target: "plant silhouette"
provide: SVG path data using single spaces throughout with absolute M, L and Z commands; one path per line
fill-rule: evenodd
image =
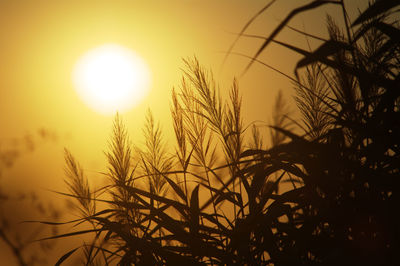
M 258 127 L 252 126 L 252 138 L 248 138 L 242 122 L 240 94 L 237 81 L 233 82 L 229 100 L 224 101 L 220 96 L 211 72 L 201 67 L 196 58 L 185 60 L 186 67 L 180 88 L 173 90 L 171 110 L 177 146 L 170 156 L 164 145 L 160 129 L 149 112 L 144 132 L 146 140 L 145 150 L 133 150 L 119 115 L 115 120 L 108 157 L 110 185 L 92 193 L 71 154 L 66 153 L 70 194 L 80 204 L 82 218 L 70 224 L 90 223 L 91 229 L 74 232 L 47 238 L 51 239 L 91 233 L 95 235 L 92 243 L 84 246 L 86 264 L 116 262 L 122 265 L 193 265 L 197 264 L 294 265 L 320 264 L 325 265 L 359 264 L 392 265 L 396 260 L 400 228 L 395 217 L 396 208 L 399 204 L 399 146 L 400 126 L 399 105 L 400 31 L 397 22 L 390 22 L 399 4 L 392 1 L 381 0 L 370 5 L 351 25 L 343 1 L 314 1 L 292 11 L 265 40 L 250 62 L 247 71 L 253 62 L 259 62 L 258 57 L 273 41 L 304 56 L 296 64 L 294 78 L 295 100 L 302 116 L 302 123 L 294 123 L 289 118 L 284 99 L 278 95 L 272 120 L 270 148 L 266 148 Z M 307 51 L 276 39 L 277 35 L 297 14 L 327 4 L 335 4 L 342 10 L 344 19 L 344 33 L 336 24 L 333 18 L 327 18 L 330 39 L 325 41 L 314 51 Z M 60 264 L 78 249 L 74 249 L 59 259 Z M 94 206 L 96 202 L 108 205 L 99 211 Z M 308 39 L 313 35 L 303 33 Z

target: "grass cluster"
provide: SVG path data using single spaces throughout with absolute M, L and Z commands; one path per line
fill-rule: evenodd
M 396 1 L 381 0 L 371 5 L 351 25 L 343 1 L 314 1 L 291 12 L 265 40 L 259 50 L 252 58 L 250 64 L 258 60 L 258 56 L 273 41 L 304 56 L 296 65 L 293 81 L 296 94 L 295 99 L 302 117 L 302 122 L 291 121 L 287 116 L 283 97 L 277 97 L 275 112 L 272 119 L 270 148 L 264 145 L 259 129 L 254 126 L 251 134 L 242 123 L 240 94 L 237 83 L 233 82 L 229 100 L 222 99 L 210 72 L 201 67 L 196 59 L 186 61 L 186 70 L 179 89 L 173 91 L 171 111 L 176 139 L 175 151 L 168 151 L 159 126 L 148 112 L 144 132 L 146 140 L 144 149 L 133 149 L 120 118 L 116 118 L 107 159 L 110 185 L 95 191 L 89 187 L 83 171 L 70 153 L 66 151 L 68 196 L 76 198 L 82 218 L 71 223 L 88 223 L 90 229 L 61 235 L 54 238 L 93 233 L 92 242 L 83 245 L 85 264 L 156 265 L 235 264 L 244 265 L 375 264 L 380 265 L 391 264 L 396 260 L 400 228 L 395 216 L 399 200 L 400 74 L 400 30 L 397 22 L 390 23 L 391 14 L 398 14 Z M 328 18 L 329 40 L 323 40 L 321 46 L 314 51 L 307 51 L 276 39 L 277 35 L 297 14 L 327 4 L 334 4 L 343 10 L 345 29 L 339 29 L 332 18 Z M 80 247 L 65 254 L 58 263 L 66 259 Z M 316 36 L 304 33 L 309 39 Z

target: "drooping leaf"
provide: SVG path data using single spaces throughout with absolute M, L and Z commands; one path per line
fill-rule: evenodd
M 311 64 L 316 62 L 320 62 L 327 57 L 345 49 L 350 50 L 351 48 L 349 45 L 343 42 L 338 41 L 334 40 L 329 40 L 325 42 L 313 52 L 307 56 L 306 56 L 297 62 L 296 68 L 300 68 Z
M 58 266 L 74 253 L 77 249 L 79 249 L 79 247 L 77 248 L 75 248 L 68 252 L 63 255 L 55 264 L 55 266 Z
M 163 174 L 162 176 L 166 179 L 169 184 L 178 195 L 185 203 L 187 199 L 185 194 L 179 186 L 172 180 L 165 175 Z
M 221 202 L 225 200 L 227 200 L 237 205 L 239 205 L 236 199 L 235 198 L 238 193 L 236 192 L 231 191 L 227 192 L 221 192 L 216 196 L 215 205 L 217 205 Z
M 255 60 L 267 46 L 289 22 L 290 20 L 298 14 L 306 11 L 311 10 L 323 5 L 328 4 L 341 4 L 341 1 L 324 1 L 316 0 L 309 3 L 307 4 L 295 9 L 291 11 L 288 15 L 275 29 L 269 36 L 261 46 L 253 57 L 249 64 L 247 66 L 245 70 L 246 71 L 248 70 Z
M 160 196 L 138 188 L 136 187 L 132 187 L 126 186 L 125 188 L 130 194 L 130 195 L 144 203 L 148 206 L 151 207 L 151 205 L 149 204 L 141 198 L 140 197 L 139 195 L 143 196 L 147 198 L 151 201 L 152 200 L 161 202 L 173 207 L 183 215 L 185 215 L 186 214 L 187 206 L 177 201 L 172 200 L 165 197 Z
M 240 154 L 240 158 L 247 157 L 251 156 L 260 155 L 266 154 L 267 153 L 263 150 L 250 149 L 246 150 Z
M 223 64 L 225 63 L 228 57 L 231 53 L 235 45 L 239 39 L 244 33 L 246 30 L 256 18 L 268 9 L 276 0 L 272 0 L 265 6 L 260 10 L 247 22 L 238 35 L 234 41 L 229 48 L 223 60 Z
M 382 14 L 388 11 L 394 7 L 400 5 L 399 1 L 393 0 L 377 0 L 362 13 L 361 14 L 352 24 L 352 26 L 354 26 L 364 22 L 372 18 Z
M 375 27 L 388 36 L 392 40 L 398 43 L 400 42 L 400 29 L 397 28 L 393 26 L 383 22 L 377 22 L 376 24 L 375 22 Z
M 222 201 L 227 200 L 236 205 L 239 203 L 235 200 L 235 199 L 234 195 L 237 194 L 237 193 L 230 191 L 225 192 L 224 189 L 219 189 L 213 188 L 213 187 L 206 184 L 200 184 L 209 190 L 215 193 L 214 199 L 214 204 L 216 205 Z
M 43 238 L 37 241 L 48 240 L 52 239 L 63 238 L 73 236 L 86 234 L 89 233 L 102 231 L 104 229 L 92 229 L 90 230 L 83 230 L 69 233 L 58 235 L 53 236 L 51 237 Z
M 304 137 L 299 136 L 296 134 L 286 129 L 274 126 L 269 126 L 273 129 L 280 132 L 294 141 L 303 142 L 307 141 L 304 138 Z

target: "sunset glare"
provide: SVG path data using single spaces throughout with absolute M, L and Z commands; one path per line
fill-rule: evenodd
M 150 81 L 150 72 L 148 67 L 144 61 L 136 54 L 131 50 L 115 44 L 106 44 L 92 50 L 83 55 L 77 63 L 73 71 L 73 80 L 77 91 L 79 95 L 85 103 L 99 113 L 108 114 L 113 114 L 116 112 L 122 112 L 130 109 L 140 102 L 146 95 L 149 89 Z
M 396 218 L 400 201 L 400 0 L 259 0 L 145 0 L 24 0 L 0 0 L 0 266 L 159 265 L 359 265 L 400 266 L 400 220 Z

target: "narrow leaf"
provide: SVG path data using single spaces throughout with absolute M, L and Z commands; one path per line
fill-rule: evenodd
M 57 266 L 61 265 L 62 261 L 63 262 L 79 248 L 80 247 L 76 248 L 68 252 L 61 257 L 55 264 L 55 266 Z
M 327 4 L 339 4 L 342 2 L 338 1 L 324 1 L 316 0 L 308 4 L 302 6 L 291 11 L 288 15 L 275 29 L 265 41 L 258 50 L 246 68 L 245 71 L 247 71 L 253 63 L 267 46 L 278 34 L 289 22 L 289 21 L 299 13 L 301 13 L 318 7 Z
M 380 22 L 379 22 L 375 24 L 375 27 L 388 36 L 393 40 L 397 42 L 400 42 L 400 29 L 394 27 L 386 23 Z
M 199 222 L 199 186 L 198 184 L 192 192 L 191 198 L 190 201 L 190 210 L 191 218 L 192 228 L 197 231 L 198 230 Z
M 66 237 L 77 235 L 87 234 L 88 233 L 102 231 L 102 229 L 94 229 L 90 230 L 84 230 L 70 233 L 58 235 L 41 239 L 38 240 L 38 241 L 54 239 Z
M 240 158 L 251 156 L 263 154 L 266 154 L 266 152 L 262 150 L 253 149 L 249 149 L 245 151 L 240 154 Z
M 172 180 L 165 175 L 163 173 L 163 176 L 174 190 L 182 199 L 185 203 L 187 199 L 185 194 L 179 186 Z
M 370 6 L 353 22 L 352 26 L 354 26 L 364 22 L 374 17 L 384 13 L 385 12 L 398 5 L 400 5 L 400 2 L 392 0 L 378 0 L 380 1 L 376 1 Z
M 310 55 L 306 56 L 298 62 L 296 68 L 300 68 L 307 65 L 311 64 L 315 62 L 318 62 L 329 56 L 334 54 L 340 51 L 341 50 L 345 49 L 349 50 L 351 47 L 345 43 L 343 42 L 333 40 L 329 40 L 324 43 L 313 52 Z

